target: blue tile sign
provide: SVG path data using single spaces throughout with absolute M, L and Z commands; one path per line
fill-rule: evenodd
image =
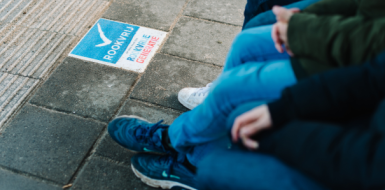
M 166 36 L 166 32 L 156 30 L 104 19 L 99 19 L 98 21 L 89 31 L 71 52 L 69 56 L 85 60 L 125 69 L 137 72 L 143 72 Z

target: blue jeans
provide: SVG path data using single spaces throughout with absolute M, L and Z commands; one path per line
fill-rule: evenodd
M 226 130 L 226 120 L 231 112 L 239 105 L 253 101 L 263 101 L 279 98 L 282 90 L 286 87 L 296 83 L 296 79 L 287 53 L 282 54 L 278 53 L 271 38 L 271 26 L 265 26 L 242 31 L 236 38 L 229 53 L 223 72 L 215 82 L 209 94 L 202 104 L 178 117 L 169 128 L 168 132 L 171 143 L 176 150 L 182 155 L 186 155 L 188 159 L 193 165 L 197 165 L 200 160 L 206 155 L 218 147 L 226 147 L 229 143 Z
M 270 9 L 272 8 L 272 4 L 270 0 L 259 0 L 249 0 L 248 3 L 253 4 L 264 2 L 265 7 L 264 10 L 269 9 L 267 11 L 263 12 L 261 12 L 257 10 L 257 15 L 252 17 L 253 18 L 248 18 L 251 16 L 246 16 L 246 10 L 245 13 L 245 21 L 243 26 L 243 30 L 255 27 L 273 24 L 276 22 L 276 17 L 272 11 Z M 302 10 L 312 4 L 319 1 L 320 0 L 304 0 L 297 2 L 295 2 L 299 0 L 292 0 L 293 3 L 285 6 L 283 7 L 290 8 L 298 8 Z M 283 2 L 287 3 L 287 0 Z M 247 11 L 248 7 L 246 7 Z M 277 1 L 272 1 L 275 2 Z M 276 4 L 279 5 L 281 4 Z
M 245 30 L 236 37 L 228 55 L 223 72 L 214 83 L 209 94 L 202 104 L 178 117 L 169 128 L 168 132 L 172 146 L 179 152 L 182 159 L 186 156 L 189 161 L 198 168 L 198 176 L 202 183 L 207 185 L 208 181 L 201 178 L 209 176 L 218 178 L 215 185 L 207 186 L 216 189 L 249 189 L 255 187 L 271 189 L 298 189 L 317 189 L 318 185 L 314 184 L 310 180 L 271 157 L 265 156 L 258 156 L 254 152 L 251 156 L 250 152 L 230 152 L 210 168 L 203 169 L 212 162 L 211 157 L 206 157 L 211 153 L 218 150 L 229 148 L 230 143 L 228 131 L 231 127 L 229 119 L 235 119 L 234 112 L 242 104 L 254 102 L 241 110 L 246 111 L 265 103 L 266 101 L 279 98 L 282 89 L 297 82 L 287 53 L 282 54 L 278 53 L 271 38 L 271 26 L 265 26 Z M 218 179 L 225 177 L 230 180 L 234 179 L 231 172 L 257 174 L 255 178 L 238 175 L 236 183 L 231 186 L 220 186 L 226 181 Z M 266 181 L 257 185 L 251 181 L 268 179 L 268 176 L 273 176 L 271 183 Z M 277 185 L 272 181 L 281 177 L 282 184 Z M 268 165 L 257 165 L 258 161 Z M 233 167 L 223 168 L 231 163 Z M 266 178 L 262 178 L 267 173 Z M 198 166 L 202 160 L 204 161 Z

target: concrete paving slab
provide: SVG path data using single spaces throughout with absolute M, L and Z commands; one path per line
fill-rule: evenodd
M 161 120 L 164 120 L 163 124 L 172 124 L 172 123 L 181 113 L 181 112 L 167 108 L 162 108 L 164 107 L 157 106 L 139 101 L 128 99 L 125 104 L 124 104 L 122 109 L 118 115 L 136 115 L 146 119 L 147 120 L 155 123 Z
M 183 14 L 187 16 L 191 16 L 193 17 L 216 21 L 241 26 L 243 25 L 244 16 L 243 14 L 245 6 L 247 2 L 246 0 L 209 0 L 211 1 L 203 0 L 192 0 L 187 7 Z
M 159 0 L 155 1 L 151 0 L 115 0 L 103 16 L 103 18 L 109 19 L 142 26 L 158 29 L 165 31 L 169 31 L 170 27 L 185 4 L 186 0 Z
M 108 158 L 115 161 L 129 165 L 132 164 L 130 160 L 132 156 L 137 154 L 121 146 L 114 141 L 107 132 L 103 135 L 102 140 L 102 141 L 101 141 L 96 150 L 96 154 L 100 156 Z
M 18 115 L 12 120 L 0 137 L 0 165 L 38 176 L 43 178 L 52 180 L 60 184 L 65 184 L 69 181 L 105 126 L 105 124 L 100 123 L 77 117 L 51 111 L 30 105 L 25 105 Z
M 55 32 L 59 32 L 67 34 L 75 35 L 79 35 L 79 30 L 80 28 L 84 29 L 88 27 L 88 25 L 92 23 L 92 21 L 99 17 L 109 4 L 109 2 L 102 0 L 91 0 L 79 1 L 75 0 L 61 1 L 39 0 L 35 0 L 35 2 L 30 6 L 23 9 L 17 13 L 13 20 L 16 24 L 31 28 L 35 28 L 43 30 L 47 30 Z M 19 0 L 11 0 L 14 1 L 21 1 Z
M 130 165 L 124 165 L 118 164 L 96 157 L 94 157 L 82 170 L 79 175 L 76 179 L 72 188 L 72 190 L 90 190 L 88 189 L 97 190 L 156 190 L 156 189 L 146 185 L 139 180 L 132 171 Z
M 0 11 L 0 16 L 1 20 L 5 22 L 9 22 L 13 20 L 20 12 L 26 9 L 28 9 L 29 6 L 36 2 L 36 0 L 6 0 L 1 2 L 0 3 L 0 7 L 1 7 L 3 11 Z
M 168 54 L 174 55 L 188 59 L 210 63 L 223 66 L 229 49 L 230 49 L 232 42 L 236 35 L 241 31 L 241 27 L 237 27 L 218 23 L 195 19 L 191 18 L 183 17 L 177 24 L 163 48 L 162 52 Z
M 64 52 L 74 39 L 74 37 L 47 31 L 45 31 L 20 27 L 12 38 L 4 40 L 4 43 L 0 44 L 0 71 L 10 72 L 14 74 L 36 78 L 41 78 L 46 76 L 47 71 L 49 71 L 56 62 L 61 54 Z
M 221 71 L 219 67 L 212 66 L 208 64 L 200 63 L 186 60 L 171 56 L 160 54 L 158 54 L 153 60 L 146 72 L 141 78 L 131 95 L 132 98 L 149 102 L 182 111 L 185 111 L 189 110 L 179 103 L 177 99 L 177 94 L 182 88 L 189 87 L 201 87 L 217 78 Z
M 163 119 L 165 124 L 171 124 L 181 113 L 177 111 L 170 109 L 152 105 L 147 103 L 140 102 L 135 100 L 128 100 L 123 107 L 123 110 L 118 115 L 136 115 L 146 119 L 151 122 L 157 122 Z M 96 150 L 96 154 L 119 162 L 124 163 L 130 164 L 130 160 L 131 156 L 136 154 L 124 148 L 112 140 L 112 139 L 107 132 L 103 137 L 102 141 L 98 146 Z
M 18 107 L 18 106 L 25 98 L 34 87 L 38 84 L 38 80 L 16 75 L 0 72 L 0 130 L 2 126 Z
M 59 186 L 45 183 L 44 181 L 38 181 L 28 177 L 24 176 L 11 172 L 1 169 L 0 170 L 0 189 L 5 190 L 61 190 L 63 189 Z
M 102 121 L 108 121 L 117 110 L 129 90 L 135 81 L 138 75 L 137 74 L 116 68 L 110 67 L 95 63 L 89 63 L 73 58 L 66 58 L 62 64 L 56 70 L 34 96 L 31 101 L 32 104 L 40 105 L 57 110 L 68 112 L 82 116 L 89 117 Z
M 71 0 L 66 1 L 36 0 L 0 0 L 0 71 L 16 75 L 24 76 L 35 79 L 45 79 L 55 65 L 62 61 L 62 55 L 82 33 L 86 31 L 93 21 L 100 17 L 102 13 L 110 3 L 108 0 L 81 0 L 83 1 Z M 23 91 L 23 96 L 13 102 L 11 108 L 0 105 L 0 127 L 12 112 L 17 109 L 24 100 L 32 89 L 30 83 L 26 95 Z M 8 91 L 0 90 L 5 93 L 0 93 L 0 99 L 9 98 L 3 95 L 15 92 L 16 91 Z M 15 96 L 21 95 L 17 90 Z M 27 83 L 20 83 L 24 85 Z

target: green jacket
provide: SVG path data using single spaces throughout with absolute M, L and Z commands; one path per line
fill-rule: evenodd
M 293 15 L 289 22 L 288 33 L 289 46 L 295 55 L 291 60 L 295 72 L 298 78 L 310 75 L 334 68 L 361 64 L 373 57 L 385 49 L 385 0 L 322 0 L 305 9 L 303 12 Z

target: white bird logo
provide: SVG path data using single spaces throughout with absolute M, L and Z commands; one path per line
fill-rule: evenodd
M 102 47 L 108 45 L 112 43 L 112 41 L 107 38 L 101 28 L 100 24 L 98 23 L 97 22 L 98 29 L 100 36 L 100 37 L 104 42 L 104 43 L 96 45 L 96 47 Z

